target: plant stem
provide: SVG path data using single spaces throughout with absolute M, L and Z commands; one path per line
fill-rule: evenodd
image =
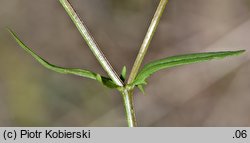
M 135 127 L 137 126 L 135 113 L 134 108 L 133 95 L 133 91 L 131 90 L 126 89 L 122 91 L 123 100 L 125 109 L 126 115 L 128 126 L 129 127 Z
M 161 0 L 155 13 L 150 25 L 143 42 L 134 64 L 128 80 L 128 84 L 132 83 L 134 80 L 138 72 L 145 55 L 152 39 L 158 25 L 161 17 L 163 13 L 167 3 L 168 3 L 168 0 Z
M 59 0 L 62 5 L 76 26 L 82 36 L 99 62 L 103 68 L 108 74 L 111 79 L 119 86 L 123 87 L 122 94 L 126 113 L 128 125 L 130 127 L 135 127 L 137 126 L 134 108 L 133 97 L 133 89 L 129 89 L 125 87 L 124 86 L 123 88 L 124 84 L 121 80 L 108 61 L 91 35 L 88 30 L 86 26 L 85 26 L 68 0 Z M 153 36 L 159 23 L 160 19 L 168 1 L 169 0 L 161 0 L 153 18 L 150 25 L 146 35 L 142 44 L 140 50 L 136 59 L 128 80 L 128 84 L 132 82 L 135 78 L 137 74 L 144 57 L 146 53 Z
M 123 86 L 123 83 L 105 56 L 94 39 L 91 35 L 87 28 L 81 20 L 72 6 L 68 0 L 59 0 L 61 4 L 64 8 L 76 26 L 82 36 L 93 53 L 103 68 L 108 74 L 111 79 L 119 86 Z
M 138 72 L 140 67 L 148 48 L 151 41 L 158 25 L 163 12 L 165 8 L 168 1 L 169 0 L 161 0 L 157 9 L 152 20 L 141 47 L 134 64 L 128 80 L 128 84 L 132 83 L 134 80 Z M 131 127 L 135 127 L 137 126 L 135 113 L 134 108 L 133 93 L 133 89 L 131 90 L 129 90 L 125 88 L 125 89 L 122 94 L 123 94 L 124 105 L 125 107 L 127 118 L 128 126 Z

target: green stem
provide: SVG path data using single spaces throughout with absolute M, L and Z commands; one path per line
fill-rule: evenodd
M 163 13 L 167 3 L 168 3 L 168 0 L 161 0 L 157 9 L 152 20 L 146 35 L 142 44 L 139 52 L 136 59 L 131 72 L 128 80 L 128 84 L 132 83 L 134 80 L 138 72 L 145 55 L 152 39 L 158 25 L 161 17 Z
M 59 0 L 61 4 L 64 8 L 76 26 L 82 36 L 97 59 L 103 68 L 108 74 L 111 79 L 119 86 L 123 86 L 123 83 L 108 61 L 107 59 L 100 49 L 98 45 L 94 39 L 91 35 L 87 28 L 83 23 L 72 6 L 69 2 L 68 0 Z
M 133 92 L 130 90 L 125 89 L 125 90 L 122 91 L 123 100 L 126 113 L 127 123 L 128 123 L 128 127 L 135 127 L 137 126 L 135 113 L 134 108 L 133 96 Z

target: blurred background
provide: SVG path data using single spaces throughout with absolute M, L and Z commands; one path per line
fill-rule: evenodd
M 146 87 L 146 96 L 135 90 L 135 103 L 137 118 L 139 126 L 250 126 L 250 58 L 249 54 L 250 44 L 250 0 L 170 0 L 145 59 L 144 63 L 172 55 L 198 52 L 246 49 L 247 51 L 244 55 L 221 60 L 184 66 L 158 72 L 149 79 L 149 83 Z M 54 64 L 67 67 L 76 67 L 90 70 L 106 75 L 62 7 L 57 0 L 0 0 L 0 126 L 123 126 L 127 126 L 121 97 L 117 91 L 107 89 L 95 81 L 71 75 L 62 75 L 46 69 L 20 48 L 4 28 L 7 26 L 12 28 L 24 42 L 43 58 Z M 125 64 L 130 71 L 151 19 L 158 4 L 159 0 L 71 0 L 73 5 L 90 30 L 111 63 L 119 73 Z

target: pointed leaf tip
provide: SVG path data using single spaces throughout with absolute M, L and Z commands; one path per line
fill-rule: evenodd
M 143 85 L 139 85 L 137 86 L 140 91 L 145 95 L 145 91 Z

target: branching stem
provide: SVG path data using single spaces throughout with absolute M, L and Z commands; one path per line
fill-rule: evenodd
M 128 125 L 129 127 L 133 127 L 137 126 L 134 108 L 133 93 L 133 89 L 128 89 L 121 80 L 108 61 L 100 49 L 98 45 L 90 34 L 86 26 L 85 26 L 68 0 L 59 0 L 62 5 L 65 9 L 72 20 L 78 29 L 80 33 L 84 39 L 87 43 L 91 50 L 94 54 L 104 69 L 108 74 L 113 81 L 123 89 L 121 92 L 123 97 L 124 105 L 126 113 Z M 132 82 L 135 78 L 137 74 L 144 57 L 146 53 L 153 36 L 160 20 L 162 14 L 168 1 L 169 0 L 161 0 L 153 18 L 146 35 L 142 44 L 139 52 L 131 72 L 128 80 L 128 84 Z

